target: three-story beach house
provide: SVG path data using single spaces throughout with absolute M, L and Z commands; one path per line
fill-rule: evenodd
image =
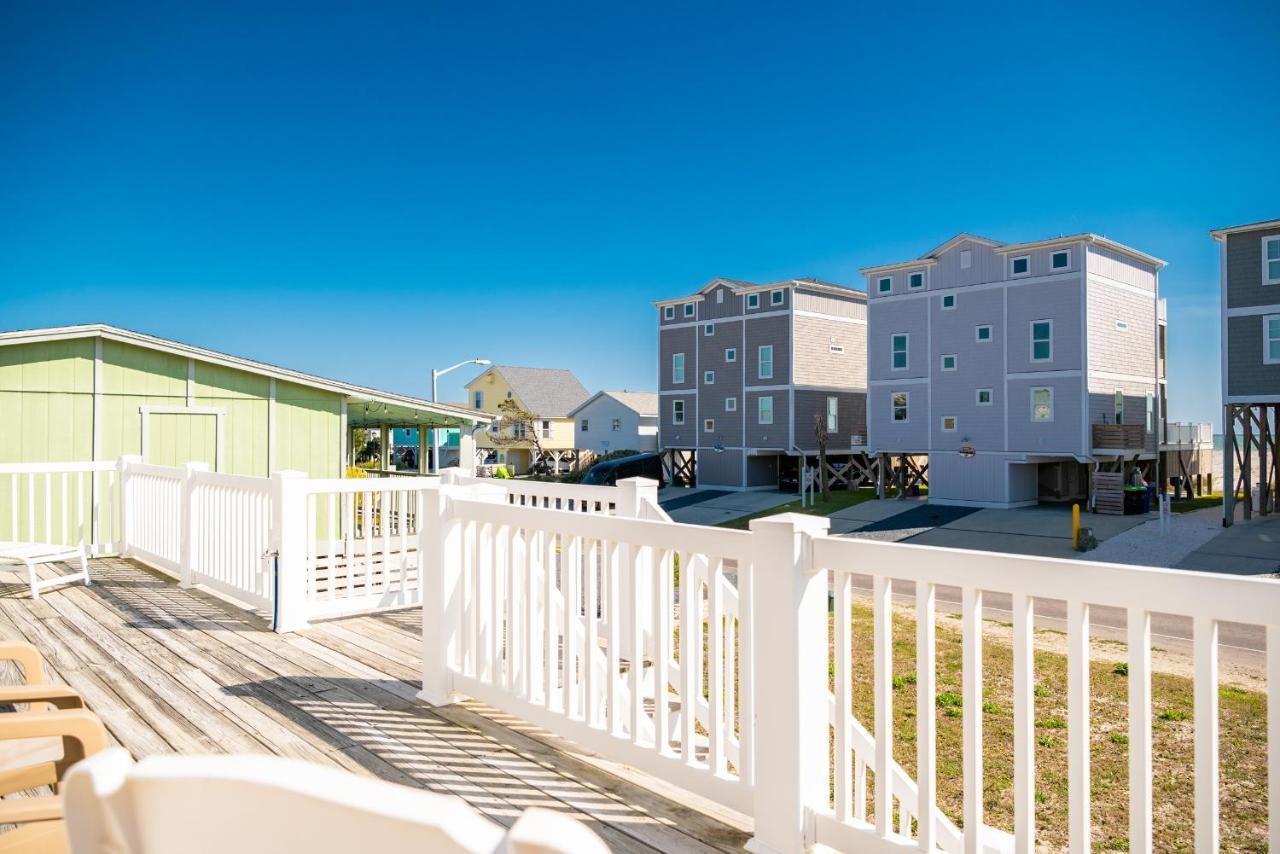
M 808 278 L 763 285 L 717 277 L 692 295 L 656 302 L 659 348 L 659 446 L 671 481 L 731 489 L 773 489 L 817 450 L 816 427 L 820 422 L 828 436 L 829 459 L 860 455 L 865 441 L 867 296 L 861 291 Z
M 1266 514 L 1274 508 L 1277 460 L 1276 456 L 1277 409 L 1280 405 L 1280 219 L 1213 230 L 1210 234 L 1220 246 L 1221 322 L 1221 378 L 1224 413 L 1224 523 L 1230 525 L 1234 520 L 1237 489 L 1246 495 L 1243 511 L 1245 519 L 1251 518 L 1256 493 L 1257 509 Z
M 983 507 L 1031 506 L 1041 499 L 1070 500 L 1088 494 L 1090 467 L 1127 471 L 1136 463 L 1155 478 L 1162 380 L 1158 362 L 1158 273 L 1165 262 L 1099 235 L 1084 234 L 1013 245 L 962 233 L 916 259 L 864 269 L 869 295 L 868 371 L 870 391 L 868 426 L 870 451 L 884 456 L 927 455 L 929 497 L 932 502 Z

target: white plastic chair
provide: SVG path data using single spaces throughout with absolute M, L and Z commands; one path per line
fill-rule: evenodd
M 26 542 L 0 541 L 0 563 L 20 564 L 26 567 L 32 598 L 39 599 L 41 590 L 58 585 L 82 580 L 86 586 L 90 584 L 89 569 L 85 547 Z M 37 566 L 58 562 L 77 562 L 80 571 L 47 579 L 38 579 Z
M 590 829 L 566 815 L 539 809 L 527 810 L 509 831 L 481 816 L 461 799 L 359 776 L 341 770 L 278 757 L 256 756 L 152 756 L 135 764 L 126 751 L 114 747 L 77 764 L 66 777 L 63 788 L 68 836 L 71 854 L 157 854 L 182 851 L 186 854 L 278 854 L 285 851 L 312 854 L 426 852 L 553 854 L 608 852 L 608 848 Z

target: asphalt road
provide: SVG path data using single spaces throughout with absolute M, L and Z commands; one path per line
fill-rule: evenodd
M 1266 655 L 1265 627 L 1238 623 L 1222 622 L 1219 626 L 1219 653 L 1221 657 L 1248 664 L 1258 664 L 1260 655 Z M 1193 621 L 1189 617 L 1152 613 L 1152 644 L 1170 649 L 1190 651 L 1193 634 Z M 1091 637 L 1124 640 L 1127 626 L 1126 610 L 1122 608 L 1092 605 L 1090 609 Z M 1066 601 L 1036 598 L 1035 615 L 1037 628 L 1066 629 Z M 1009 594 L 983 591 L 984 614 L 988 619 L 1012 622 L 1012 598 Z M 961 588 L 938 585 L 936 595 L 939 609 L 958 614 L 962 600 Z M 914 605 L 914 583 L 904 581 L 894 581 L 894 599 Z M 870 592 L 872 583 L 869 577 L 854 575 L 853 582 L 858 589 Z

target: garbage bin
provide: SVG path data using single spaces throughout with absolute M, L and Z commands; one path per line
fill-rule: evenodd
M 1144 512 L 1143 508 L 1144 502 L 1147 497 L 1147 491 L 1145 487 L 1128 486 L 1124 488 L 1123 509 L 1124 515 L 1138 515 Z
M 1146 488 L 1146 492 L 1143 505 L 1143 513 L 1150 513 L 1155 505 L 1157 507 L 1156 498 L 1156 484 L 1148 484 Z

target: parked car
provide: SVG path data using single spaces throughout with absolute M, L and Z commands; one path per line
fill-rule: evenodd
M 660 488 L 665 485 L 660 455 L 654 453 L 645 453 L 603 461 L 592 466 L 582 478 L 581 483 L 585 485 L 616 485 L 618 480 L 633 477 L 644 477 L 659 481 Z

